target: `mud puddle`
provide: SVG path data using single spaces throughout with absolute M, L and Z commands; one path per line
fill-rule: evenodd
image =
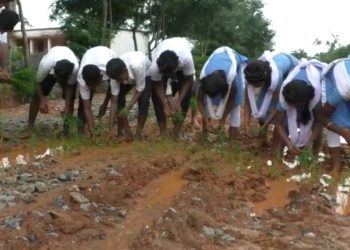
M 296 188 L 297 184 L 293 182 L 287 182 L 287 181 L 283 179 L 284 180 L 279 180 L 267 182 L 267 186 L 268 185 L 270 189 L 266 196 L 266 199 L 263 201 L 254 203 L 254 211 L 259 214 L 263 213 L 268 210 L 274 208 L 283 208 L 289 201 L 288 195 L 289 191 L 290 191 Z

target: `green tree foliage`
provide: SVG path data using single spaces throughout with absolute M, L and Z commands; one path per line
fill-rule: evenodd
M 292 55 L 299 59 L 306 58 L 304 59 L 309 59 L 310 57 L 305 50 L 301 49 L 297 50 L 295 50 L 291 52 L 291 56 Z
M 262 12 L 263 4 L 261 0 L 199 0 L 195 1 L 177 0 L 178 4 L 174 6 L 172 17 L 168 20 L 168 24 L 166 34 L 171 36 L 177 34 L 189 37 L 196 41 L 196 45 L 199 49 L 200 55 L 208 55 L 215 49 L 220 46 L 226 45 L 235 49 L 241 53 L 253 57 L 257 57 L 263 50 L 272 48 L 272 39 L 275 33 L 269 27 L 269 23 L 264 17 Z
M 269 27 L 269 21 L 265 19 L 262 12 L 263 4 L 261 0 L 130 0 L 126 1 L 118 0 L 108 0 L 109 6 L 109 16 L 108 20 L 109 34 L 106 38 L 107 42 L 120 27 L 127 28 L 134 32 L 141 29 L 150 36 L 149 52 L 156 46 L 158 41 L 164 38 L 178 36 L 188 37 L 195 44 L 194 53 L 197 60 L 201 65 L 214 49 L 220 46 L 228 46 L 249 57 L 256 57 L 266 49 L 271 49 L 274 33 Z M 62 22 L 62 28 L 68 38 L 70 46 L 81 55 L 84 49 L 101 44 L 102 7 L 101 0 L 56 0 L 53 5 L 52 18 Z M 134 48 L 138 47 L 134 37 Z
M 336 59 L 348 57 L 350 54 L 350 44 L 344 46 L 339 44 L 339 37 L 336 35 L 331 35 L 333 36 L 333 40 L 331 41 L 327 41 L 326 44 L 328 46 L 328 50 L 327 51 L 316 54 L 315 57 L 319 59 L 321 61 L 329 63 Z M 319 44 L 323 44 L 321 40 Z
M 179 36 L 187 37 L 196 44 L 193 52 L 195 59 L 197 71 L 199 71 L 208 56 L 217 48 L 221 46 L 228 46 L 249 57 L 256 57 L 261 54 L 264 50 L 272 48 L 272 39 L 275 33 L 269 27 L 269 22 L 264 16 L 262 11 L 263 5 L 262 0 L 195 0 L 191 1 L 187 0 L 163 0 L 157 1 L 158 7 L 158 15 L 164 23 L 160 25 L 162 34 L 160 36 L 166 37 Z
M 14 88 L 18 94 L 21 102 L 23 103 L 29 101 L 32 96 L 35 89 L 35 72 L 33 69 L 27 68 L 22 68 L 21 70 L 14 72 L 11 76 L 11 83 Z
M 61 28 L 68 39 L 68 46 L 70 46 L 77 55 L 81 56 L 88 48 L 100 45 L 108 45 L 111 38 L 125 21 L 128 15 L 132 1 L 108 0 L 108 10 L 106 14 L 105 9 L 105 1 L 97 0 L 55 0 L 51 6 L 52 12 L 50 19 L 59 21 L 62 25 Z M 105 24 L 105 16 L 108 13 L 107 23 Z M 109 27 L 106 31 L 104 28 L 105 25 Z
M 316 57 L 320 60 L 328 63 L 332 61 L 340 58 L 344 58 L 349 56 L 350 54 L 350 44 L 347 45 L 338 47 L 333 50 L 328 50 L 327 52 L 323 52 L 316 54 Z

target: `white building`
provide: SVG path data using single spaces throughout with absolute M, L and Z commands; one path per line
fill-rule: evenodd
M 124 30 L 120 30 L 115 36 L 112 40 L 110 46 L 111 49 L 116 52 L 117 55 L 120 55 L 126 52 L 133 51 L 134 51 L 134 45 L 133 36 L 131 31 Z M 138 51 L 140 51 L 146 54 L 148 54 L 148 48 L 149 36 L 142 32 L 137 32 L 136 34 L 136 38 L 138 47 Z
M 55 46 L 61 46 L 67 44 L 66 38 L 60 29 L 58 27 L 54 28 L 47 28 L 27 29 L 27 35 L 29 46 L 29 51 L 30 55 L 34 55 L 40 53 L 45 53 L 51 48 Z M 115 51 L 118 56 L 126 52 L 134 51 L 134 43 L 132 33 L 131 31 L 124 30 L 120 30 L 115 36 L 112 40 L 110 44 L 110 48 Z M 146 54 L 148 53 L 148 42 L 149 40 L 148 36 L 141 32 L 136 32 L 136 38 L 138 46 L 138 50 Z M 22 47 L 23 43 L 22 34 L 20 30 L 16 30 L 13 32 L 14 44 L 15 47 Z

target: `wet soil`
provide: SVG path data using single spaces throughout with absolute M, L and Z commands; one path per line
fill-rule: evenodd
M 0 197 L 8 195 L 15 196 L 12 202 L 1 201 L 0 226 L 0 249 L 228 249 L 350 249 L 349 205 L 343 215 L 337 214 L 334 200 L 338 184 L 344 179 L 344 175 L 337 175 L 330 187 L 323 187 L 318 180 L 303 182 L 286 182 L 292 175 L 304 173 L 308 169 L 290 170 L 275 162 L 267 149 L 258 149 L 252 138 L 242 135 L 238 144 L 228 144 L 219 138 L 203 145 L 198 133 L 186 123 L 186 136 L 176 143 L 169 139 L 158 139 L 154 118 L 149 120 L 144 141 L 118 144 L 78 145 L 76 149 L 54 154 L 43 159 L 35 159 L 35 155 L 43 154 L 48 147 L 59 147 L 64 141 L 58 140 L 49 145 L 45 136 L 60 126 L 60 109 L 62 102 L 52 100 L 50 116 L 39 116 L 38 125 L 41 131 L 36 142 L 13 140 L 0 143 L 0 160 L 7 157 L 12 165 L 7 169 L 0 169 L 1 184 Z M 0 116 L 12 120 L 6 130 L 11 133 L 21 129 L 25 126 L 28 105 L 17 108 L 2 110 Z M 47 189 L 43 191 L 23 192 L 20 187 L 39 182 L 46 182 Z M 20 223 L 16 229 L 6 223 L 10 218 L 20 218 Z M 73 170 L 79 173 L 73 178 L 63 181 L 61 176 Z M 16 157 L 20 154 L 24 155 L 29 165 L 16 164 Z M 24 173 L 34 175 L 35 181 L 21 180 Z M 80 203 L 71 193 L 78 193 L 87 199 Z M 22 199 L 23 194 L 30 195 L 31 199 Z M 268 160 L 274 161 L 272 166 L 266 164 Z M 96 104 L 93 110 L 99 110 Z

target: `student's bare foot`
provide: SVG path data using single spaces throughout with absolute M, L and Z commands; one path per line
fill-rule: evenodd
M 69 137 L 69 134 L 67 129 L 64 129 L 60 131 L 56 134 L 57 136 L 57 137 L 61 138 L 65 138 Z
M 28 129 L 28 128 L 24 130 L 19 133 L 18 138 L 21 139 L 27 139 L 31 137 L 33 131 L 31 130 L 33 129 Z
M 334 170 L 335 168 L 332 164 L 328 163 L 327 162 L 324 166 L 324 169 L 328 172 L 330 172 Z
M 134 138 L 135 140 L 140 142 L 144 140 L 143 139 L 141 133 L 136 133 Z
M 266 138 L 262 137 L 258 137 L 257 140 L 258 140 L 258 144 L 257 142 L 259 148 L 264 148 L 268 146 L 268 140 L 267 142 Z
M 0 140 L 4 140 L 5 141 L 13 139 L 13 137 L 6 133 L 0 133 Z
M 117 143 L 130 142 L 134 141 L 133 140 L 133 137 L 131 136 L 125 136 L 127 135 L 119 137 L 117 139 Z

